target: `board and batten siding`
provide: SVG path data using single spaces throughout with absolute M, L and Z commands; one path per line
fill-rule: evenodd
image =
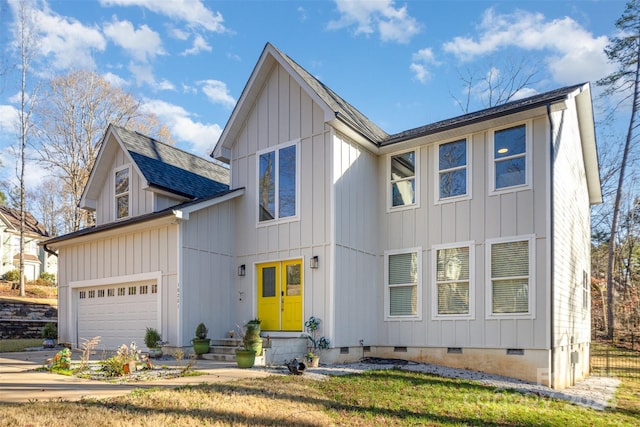
M 144 273 L 161 272 L 162 283 L 158 283 L 161 302 L 162 319 L 161 332 L 164 340 L 168 341 L 169 345 L 175 345 L 177 338 L 178 310 L 177 297 L 177 253 L 178 247 L 177 242 L 178 230 L 177 225 L 168 224 L 101 238 L 97 236 L 90 242 L 61 244 L 59 248 L 59 306 L 60 313 L 69 313 L 68 317 L 61 316 L 58 322 L 60 341 L 73 343 L 77 345 L 75 333 L 75 310 L 68 307 L 69 301 L 75 308 L 77 295 L 71 294 L 70 283 L 130 276 Z M 140 337 L 141 344 L 144 337 Z
M 547 198 L 548 154 L 548 129 L 546 116 L 537 116 L 524 121 L 516 121 L 513 125 L 526 123 L 531 139 L 528 143 L 532 183 L 530 188 L 492 194 L 489 169 L 494 166 L 490 145 L 490 132 L 494 129 L 489 121 L 485 129 L 468 134 L 460 133 L 457 137 L 417 146 L 419 157 L 419 206 L 388 211 L 387 205 L 389 178 L 387 156 L 380 156 L 378 163 L 378 178 L 379 200 L 377 209 L 381 212 L 381 247 L 385 250 L 399 250 L 418 247 L 422 249 L 422 288 L 421 320 L 385 321 L 382 302 L 385 290 L 383 256 L 378 268 L 379 304 L 380 313 L 378 317 L 379 343 L 393 346 L 541 349 L 549 348 L 549 325 L 547 317 L 548 300 L 546 248 L 547 222 L 549 215 L 549 206 Z M 492 318 L 488 312 L 487 293 L 491 284 L 487 279 L 486 239 L 535 236 L 535 309 L 533 318 Z M 433 246 L 468 242 L 475 243 L 475 270 L 473 274 L 475 293 L 474 318 L 460 320 L 433 318 L 433 275 L 432 254 Z M 472 198 L 437 202 L 436 197 L 438 174 L 436 170 L 437 143 L 454 141 L 465 137 L 470 147 L 468 158 L 469 188 Z M 397 153 L 408 150 L 399 146 Z
M 379 281 L 377 270 L 379 248 L 378 244 L 380 231 L 378 227 L 379 222 L 377 181 L 377 157 L 338 132 L 333 139 L 333 154 L 332 158 L 333 170 L 333 214 L 335 223 L 334 248 L 334 266 L 335 282 L 333 299 L 334 325 L 333 345 L 337 347 L 359 347 L 362 339 L 365 346 L 377 343 L 376 321 L 380 314 L 378 285 Z
M 553 113 L 554 131 L 554 176 L 553 189 L 554 195 L 553 214 L 554 277 L 553 300 L 554 338 L 556 372 L 563 372 L 565 377 L 555 379 L 568 385 L 570 380 L 569 375 L 577 374 L 576 379 L 588 375 L 589 364 L 588 357 L 588 344 L 590 340 L 590 292 L 588 295 L 586 307 L 583 307 L 583 280 L 588 280 L 587 287 L 590 290 L 590 207 L 584 162 L 580 141 L 580 137 L 574 100 L 567 101 L 568 109 Z M 571 368 L 570 354 L 575 351 L 579 352 L 580 356 L 575 371 Z
M 180 346 L 190 346 L 196 326 L 202 321 L 209 328 L 209 337 L 224 337 L 229 330 L 234 330 L 236 322 L 231 308 L 236 298 L 234 287 L 235 273 L 232 254 L 233 244 L 233 226 L 234 210 L 233 201 L 229 201 L 199 210 L 190 214 L 188 220 L 182 221 L 180 227 L 182 252 L 181 266 L 180 309 L 183 320 Z
M 328 328 L 330 290 L 328 285 L 331 273 L 330 252 L 330 184 L 331 180 L 330 159 L 331 128 L 325 125 L 323 111 L 289 74 L 280 65 L 275 64 L 244 121 L 241 130 L 233 143 L 231 161 L 231 188 L 246 188 L 245 195 L 235 200 L 235 222 L 234 226 L 236 265 L 246 264 L 246 276 L 240 277 L 234 274 L 235 283 L 233 311 L 236 315 L 235 322 L 241 324 L 256 316 L 256 264 L 264 262 L 294 259 L 303 259 L 304 301 L 304 318 L 314 315 L 324 320 L 323 327 Z M 269 224 L 258 224 L 257 189 L 257 152 L 298 140 L 299 175 L 298 214 L 296 219 L 276 221 Z M 318 255 L 320 260 L 320 268 L 316 270 L 309 269 L 309 257 Z
M 144 180 L 137 172 L 121 148 L 118 148 L 113 160 L 110 165 L 104 185 L 98 198 L 96 212 L 96 225 L 101 225 L 107 223 L 115 222 L 115 180 L 114 176 L 115 170 L 126 165 L 130 165 L 130 189 L 129 193 L 130 213 L 129 217 L 133 217 L 153 212 L 153 193 L 142 189 L 142 185 Z

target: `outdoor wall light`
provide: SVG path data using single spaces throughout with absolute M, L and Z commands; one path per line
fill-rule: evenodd
M 245 265 L 243 264 L 238 267 L 238 276 L 245 276 L 246 270 Z
M 318 269 L 319 265 L 319 258 L 318 256 L 314 256 L 310 258 L 310 268 L 313 269 Z

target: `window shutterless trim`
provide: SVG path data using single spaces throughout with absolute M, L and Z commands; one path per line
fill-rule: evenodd
M 493 129 L 488 132 L 488 175 L 489 183 L 488 194 L 489 196 L 512 192 L 516 191 L 520 191 L 532 188 L 532 158 L 533 152 L 532 148 L 533 142 L 533 137 L 532 132 L 533 124 L 531 120 L 514 123 L 506 126 Z M 495 159 L 495 133 L 509 129 L 525 125 L 525 152 L 509 156 Z M 496 164 L 497 162 L 523 157 L 525 160 L 525 183 L 496 189 Z
M 415 247 L 413 248 L 407 248 L 384 251 L 384 321 L 411 321 L 422 320 L 422 285 L 423 281 L 422 276 L 422 247 Z M 409 254 L 414 252 L 416 255 L 417 270 L 416 289 L 416 315 L 390 316 L 390 296 L 389 289 L 394 286 L 389 284 L 389 255 Z M 398 286 L 407 286 L 405 285 L 395 285 Z
M 255 152 L 256 160 L 256 195 L 255 202 L 256 226 L 259 227 L 295 221 L 299 220 L 300 210 L 300 161 L 301 157 L 300 148 L 300 139 L 296 139 Z M 295 168 L 295 215 L 279 218 L 279 203 L 279 166 L 280 150 L 285 149 L 292 146 L 296 147 L 295 159 L 296 163 Z M 260 158 L 263 154 L 274 152 L 274 185 L 275 187 L 274 200 L 275 217 L 272 219 L 260 221 Z
M 434 168 L 435 172 L 434 181 L 434 204 L 450 203 L 462 200 L 467 200 L 472 198 L 472 184 L 473 180 L 471 179 L 472 169 L 472 149 L 471 147 L 472 135 L 468 135 L 463 137 L 445 141 L 439 143 L 434 146 Z M 466 157 L 466 161 L 465 165 L 447 169 L 440 170 L 439 162 L 440 158 L 439 154 L 440 146 L 465 140 Z M 458 195 L 446 197 L 440 197 L 440 174 L 446 172 L 451 172 L 466 169 L 466 193 Z
M 395 212 L 408 209 L 414 209 L 420 207 L 420 147 L 415 147 L 417 148 L 392 153 L 388 154 L 386 160 L 385 174 L 386 196 L 386 202 L 387 212 Z M 414 152 L 414 175 L 413 179 L 414 183 L 414 203 L 396 206 L 393 206 L 393 184 L 397 182 L 408 181 L 410 178 L 396 180 L 392 180 L 391 175 L 392 169 L 392 157 L 404 154 Z
M 489 239 L 485 242 L 486 249 L 485 256 L 485 268 L 486 276 L 485 281 L 486 287 L 485 292 L 486 298 L 485 305 L 486 319 L 506 318 L 513 319 L 535 319 L 536 307 L 536 265 L 535 261 L 536 241 L 535 235 L 526 235 Z M 495 280 L 510 280 L 528 278 L 528 312 L 524 313 L 493 313 L 493 306 L 492 302 L 493 292 L 493 280 L 491 268 L 491 262 L 492 246 L 496 244 L 514 242 L 523 242 L 528 241 L 528 266 L 529 276 L 510 276 L 506 278 L 499 278 Z
M 132 171 L 131 164 L 127 164 L 113 169 L 112 176 L 112 181 L 114 185 L 113 190 L 113 195 L 112 199 L 114 202 L 113 213 L 114 217 L 114 221 L 118 221 L 128 219 L 131 217 L 131 197 L 132 175 Z M 127 171 L 128 186 L 126 192 L 117 193 L 116 184 L 116 177 L 117 173 L 126 169 Z M 117 204 L 118 198 L 127 196 L 127 209 L 128 207 L 127 215 L 122 217 L 118 217 L 118 202 Z
M 467 241 L 465 242 L 458 242 L 449 244 L 437 245 L 432 246 L 431 253 L 432 262 L 431 267 L 431 294 L 432 298 L 431 305 L 431 320 L 465 319 L 466 320 L 475 319 L 475 303 L 476 299 L 475 284 L 475 276 L 476 272 L 475 265 L 475 241 Z M 438 314 L 438 283 L 451 283 L 456 281 L 444 281 L 438 282 L 437 277 L 437 255 L 438 250 L 453 249 L 458 248 L 468 248 L 469 261 L 469 277 L 467 281 L 469 288 L 469 312 L 465 314 Z

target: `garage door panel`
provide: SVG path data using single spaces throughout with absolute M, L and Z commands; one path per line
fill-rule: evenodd
M 147 281 L 143 282 L 84 288 L 78 289 L 77 317 L 78 341 L 79 345 L 86 339 L 90 339 L 96 336 L 100 336 L 99 349 L 116 349 L 123 344 L 129 345 L 133 340 L 139 348 L 144 348 L 144 337 L 147 326 L 159 329 L 158 318 L 158 304 L 157 283 Z

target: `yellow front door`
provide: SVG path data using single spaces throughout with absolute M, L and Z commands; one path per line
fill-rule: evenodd
M 260 264 L 257 266 L 258 316 L 262 321 L 261 329 L 267 331 L 302 331 L 302 296 L 303 292 L 302 265 L 302 260 L 295 260 Z

